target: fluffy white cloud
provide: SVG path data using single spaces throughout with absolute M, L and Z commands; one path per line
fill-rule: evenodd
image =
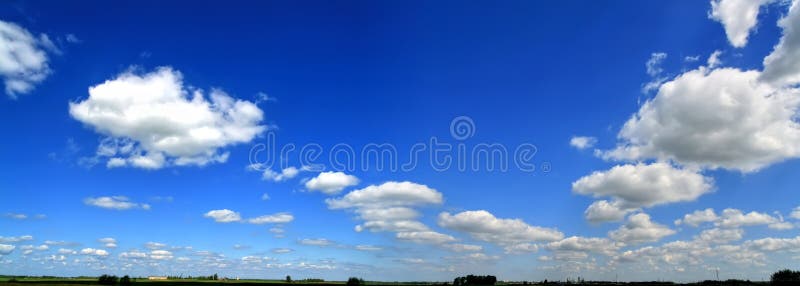
M 457 243 L 453 243 L 451 244 L 447 244 L 441 245 L 445 248 L 455 252 L 478 252 L 483 250 L 483 247 L 479 245 L 467 244 Z
M 300 170 L 295 167 L 289 167 L 282 169 L 280 173 L 273 171 L 270 169 L 266 169 L 262 174 L 262 179 L 267 180 L 278 182 L 296 177 L 299 174 Z
M 253 218 L 248 219 L 247 221 L 252 224 L 257 224 L 278 223 L 287 223 L 293 221 L 294 219 L 293 215 L 286 213 L 277 213 L 270 215 L 265 215 Z
M 581 150 L 582 150 L 593 147 L 597 142 L 597 139 L 594 137 L 579 136 L 575 136 L 570 139 L 570 145 L 575 148 Z
M 687 214 L 681 219 L 676 220 L 674 224 L 679 225 L 684 224 L 696 227 L 703 223 L 710 222 L 714 222 L 718 220 L 718 217 L 712 208 L 706 208 L 708 209 L 694 211 L 693 213 Z
M 746 214 L 740 210 L 736 209 L 724 209 L 721 214 L 719 219 L 715 224 L 722 227 L 735 228 L 746 226 L 766 225 L 770 228 L 782 230 L 785 229 L 790 229 L 794 227 L 790 224 L 786 223 L 780 218 L 777 218 L 765 213 L 761 213 L 752 211 Z
M 695 237 L 698 240 L 716 244 L 721 244 L 739 240 L 743 238 L 744 232 L 743 230 L 738 228 L 728 229 L 713 228 L 702 231 L 699 235 Z
M 764 70 L 760 79 L 767 82 L 777 85 L 794 85 L 800 82 L 800 1 L 793 0 L 787 15 L 777 23 L 783 30 L 783 35 L 779 42 L 775 47 L 771 54 L 766 57 L 763 62 Z
M 173 258 L 173 256 L 172 252 L 165 250 L 155 250 L 151 251 L 149 256 L 151 259 L 158 260 L 168 260 Z
M 618 244 L 606 238 L 584 237 L 573 236 L 557 241 L 546 244 L 547 249 L 557 252 L 588 252 L 599 253 L 607 255 L 611 255 L 617 251 L 620 247 Z
M 47 35 L 41 34 L 38 38 L 33 35 L 26 29 L 16 24 L 0 20 L 0 76 L 4 80 L 5 92 L 9 97 L 14 98 L 20 94 L 25 94 L 31 92 L 36 84 L 44 80 L 51 72 L 48 63 L 48 50 L 57 52 L 57 50 Z
M 335 199 L 326 199 L 327 206 L 332 209 L 339 209 L 360 207 L 369 208 L 382 208 L 396 206 L 412 206 L 430 204 L 441 204 L 443 200 L 442 194 L 435 190 L 424 185 L 408 182 L 395 182 L 391 181 L 378 185 L 371 185 L 362 189 L 352 191 L 341 198 Z
M 572 189 L 575 193 L 597 197 L 613 197 L 613 202 L 601 201 L 593 203 L 585 212 L 587 219 L 594 222 L 618 220 L 628 211 L 638 208 L 683 201 L 691 201 L 712 190 L 713 180 L 699 174 L 683 169 L 677 169 L 667 163 L 658 163 L 649 164 L 625 165 L 616 166 L 607 171 L 597 171 L 572 183 Z
M 102 249 L 86 248 L 85 248 L 80 251 L 80 254 L 87 255 L 89 255 L 101 257 L 105 257 L 109 255 L 109 254 L 106 250 Z
M 456 241 L 454 237 L 434 231 L 427 231 L 398 232 L 396 235 L 397 239 L 408 241 L 424 244 L 441 244 Z
M 628 217 L 628 221 L 626 223 L 616 230 L 609 232 L 609 237 L 619 242 L 627 244 L 632 244 L 657 241 L 664 237 L 674 234 L 676 232 L 663 225 L 651 221 L 650 215 L 643 213 L 637 213 Z
M 303 245 L 320 246 L 330 246 L 334 244 L 334 242 L 330 240 L 322 238 L 315 239 L 311 239 L 305 238 L 307 239 L 301 239 L 297 242 Z
M 794 208 L 790 214 L 790 217 L 795 219 L 799 219 L 800 221 L 800 206 L 795 208 Z
M 555 229 L 547 228 L 536 226 L 532 226 L 519 219 L 505 219 L 497 218 L 492 214 L 484 210 L 479 210 L 475 211 L 466 211 L 453 215 L 447 212 L 441 213 L 438 218 L 438 224 L 442 227 L 470 234 L 473 238 L 503 246 L 540 241 L 551 241 L 563 239 L 564 234 Z
M 330 171 L 328 172 L 323 172 L 312 178 L 305 183 L 306 189 L 312 191 L 319 191 L 325 194 L 332 195 L 340 192 L 347 187 L 357 185 L 359 181 L 355 176 L 349 175 L 342 172 L 334 172 Z
M 211 218 L 220 223 L 224 223 L 237 222 L 241 221 L 241 215 L 238 213 L 228 209 L 223 209 L 219 210 L 212 210 L 203 215 L 204 217 Z
M 0 255 L 7 255 L 14 251 L 16 248 L 16 246 L 7 244 L 0 244 Z
M 16 243 L 20 242 L 33 240 L 33 236 L 29 235 L 21 235 L 23 236 L 13 237 L 8 237 L 0 236 L 0 243 Z
M 113 79 L 89 88 L 89 97 L 82 101 L 69 103 L 69 114 L 75 119 L 93 128 L 99 133 L 109 137 L 111 141 L 98 147 L 97 156 L 110 158 L 107 167 L 131 166 L 149 169 L 157 169 L 169 164 L 180 165 L 205 165 L 209 163 L 227 161 L 228 153 L 220 150 L 227 146 L 248 142 L 267 128 L 259 124 L 263 118 L 263 112 L 252 102 L 234 99 L 221 90 L 212 89 L 207 100 L 202 91 L 184 86 L 181 73 L 168 67 L 162 67 L 153 72 L 142 75 L 126 72 Z
M 594 202 L 585 210 L 584 215 L 587 220 L 593 223 L 596 223 L 612 221 L 619 221 L 624 219 L 625 215 L 634 210 L 629 208 L 623 208 L 622 203 L 619 201 L 610 202 L 606 200 L 600 200 Z
M 623 141 L 616 149 L 599 153 L 603 158 L 622 160 L 641 160 L 650 158 L 674 161 L 682 165 L 706 168 L 721 168 L 752 172 L 771 164 L 800 155 L 800 125 L 794 120 L 800 100 L 797 89 L 777 88 L 759 81 L 760 72 L 726 68 L 711 69 L 701 67 L 695 70 L 689 71 L 662 85 L 654 98 L 643 104 L 639 111 L 628 120 L 618 135 Z
M 756 25 L 760 7 L 775 0 L 711 0 L 712 7 L 708 17 L 719 22 L 724 26 L 724 28 L 728 39 L 732 46 L 740 48 L 747 44 L 749 34 Z
M 269 215 L 264 215 L 247 219 L 242 219 L 241 214 L 237 212 L 227 209 L 221 209 L 219 210 L 212 210 L 204 214 L 204 217 L 213 219 L 217 222 L 221 223 L 242 222 L 246 222 L 252 224 L 262 224 L 285 223 L 293 221 L 294 217 L 289 213 L 282 212 Z
M 149 210 L 151 205 L 147 204 L 143 204 L 132 202 L 127 197 L 123 196 L 106 196 L 104 197 L 93 197 L 85 198 L 83 202 L 87 205 L 108 209 L 119 210 L 140 209 Z

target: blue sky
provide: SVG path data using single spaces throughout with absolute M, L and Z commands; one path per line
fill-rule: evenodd
M 795 1 L 712 0 L 653 3 L 637 1 L 479 2 L 333 2 L 197 3 L 192 6 L 154 1 L 111 3 L 10 2 L 0 5 L 0 70 L 5 95 L 0 100 L 2 175 L 0 190 L 5 203 L 0 210 L 0 273 L 5 274 L 56 275 L 219 275 L 232 277 L 344 279 L 356 275 L 371 280 L 448 280 L 463 274 L 494 274 L 503 280 L 533 280 L 574 278 L 635 280 L 662 279 L 685 281 L 711 279 L 718 268 L 722 278 L 763 279 L 777 268 L 798 268 L 800 204 L 796 193 L 800 130 L 796 122 L 800 76 L 800 16 Z M 401 165 L 416 157 L 410 168 L 391 169 L 364 150 L 381 145 Z M 433 148 L 449 148 L 450 167 L 436 166 L 430 156 Z M 505 170 L 489 168 L 481 148 L 501 148 L 491 162 L 508 162 Z M 351 169 L 330 158 L 336 149 L 353 151 L 336 158 L 356 158 Z M 290 145 L 294 152 L 267 163 L 267 153 L 275 154 Z M 300 150 L 320 150 L 318 158 Z

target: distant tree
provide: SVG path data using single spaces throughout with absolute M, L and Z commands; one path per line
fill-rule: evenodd
M 796 285 L 800 284 L 800 271 L 794 271 L 787 269 L 781 270 L 776 272 L 771 275 L 771 281 L 772 285 Z
M 117 276 L 113 276 L 104 274 L 105 275 L 101 275 L 98 279 L 98 283 L 102 285 L 113 285 L 117 284 L 118 278 Z
M 487 285 L 495 285 L 497 280 L 495 276 L 489 275 L 482 276 L 474 275 L 468 275 L 464 277 L 458 277 L 454 279 L 453 286 L 466 286 Z
M 285 279 L 286 283 L 292 283 L 292 279 L 291 276 L 287 275 Z
M 133 283 L 131 283 L 131 278 L 127 275 L 125 275 L 119 280 L 120 286 L 129 286 Z
M 365 285 L 363 279 L 354 277 L 350 277 L 347 282 L 346 285 L 347 286 L 361 286 Z
M 215 274 L 213 274 L 211 278 L 213 279 L 211 280 L 218 280 L 218 276 L 216 272 Z

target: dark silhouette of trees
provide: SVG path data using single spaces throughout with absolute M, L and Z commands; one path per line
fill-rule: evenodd
M 364 280 L 360 278 L 354 277 L 350 277 L 347 282 L 346 285 L 347 286 L 361 286 L 365 285 Z
M 794 271 L 787 269 L 781 270 L 776 272 L 771 275 L 771 281 L 772 285 L 800 285 L 800 271 Z
M 119 280 L 120 286 L 129 286 L 133 283 L 131 283 L 131 278 L 127 275 L 125 275 Z
M 219 280 L 218 277 L 217 273 L 215 273 L 214 275 L 213 273 L 212 280 Z
M 287 275 L 285 279 L 285 282 L 288 283 L 292 283 L 292 279 L 291 276 Z
M 480 276 L 478 275 L 468 275 L 464 277 L 458 277 L 454 279 L 453 286 L 466 286 L 487 285 L 494 285 L 497 281 L 496 277 L 491 275 Z
M 104 274 L 105 275 L 101 275 L 98 279 L 98 284 L 105 285 L 113 285 L 117 284 L 118 280 L 118 277 Z

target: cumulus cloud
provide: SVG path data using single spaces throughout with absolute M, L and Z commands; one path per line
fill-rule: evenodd
M 686 224 L 697 228 L 700 224 L 710 222 L 714 222 L 718 220 L 718 217 L 712 208 L 708 208 L 704 210 L 698 210 L 688 214 L 684 215 L 684 217 L 675 221 L 676 225 Z
M 792 229 L 793 225 L 789 222 L 785 222 L 781 216 L 773 216 L 769 214 L 753 211 L 746 213 L 738 209 L 728 208 L 723 210 L 718 216 L 713 209 L 709 208 L 704 210 L 699 210 L 689 214 L 684 215 L 684 217 L 675 221 L 676 225 L 686 224 L 693 227 L 697 227 L 703 223 L 713 223 L 715 226 L 725 228 L 736 228 L 761 225 L 767 225 L 769 228 L 779 230 Z
M 736 241 L 742 239 L 744 232 L 742 229 L 737 228 L 729 229 L 714 228 L 702 231 L 695 239 L 706 242 L 716 244 L 722 244 L 731 242 Z
M 29 93 L 34 89 L 34 86 L 44 80 L 51 72 L 49 65 L 48 51 L 54 52 L 58 53 L 58 50 L 46 34 L 42 34 L 37 37 L 32 34 L 26 29 L 16 24 L 0 20 L 0 76 L 3 80 L 5 88 L 5 93 L 12 98 L 16 98 L 17 95 Z
M 453 244 L 449 244 L 441 245 L 445 248 L 455 252 L 478 252 L 483 250 L 483 247 L 479 245 L 469 244 L 455 243 L 451 243 Z
M 597 140 L 595 137 L 577 136 L 575 136 L 570 139 L 570 145 L 575 148 L 579 150 L 582 150 L 587 149 L 592 147 L 596 144 Z
M 172 252 L 165 250 L 152 250 L 150 253 L 149 257 L 152 259 L 157 260 L 169 260 L 173 258 L 173 256 Z
M 321 238 L 315 239 L 311 239 L 305 238 L 307 239 L 302 239 L 298 240 L 298 243 L 303 245 L 318 246 L 330 246 L 336 244 L 332 241 L 327 239 Z
M 84 199 L 84 204 L 101 208 L 116 210 L 121 210 L 140 209 L 149 210 L 151 205 L 147 204 L 143 204 L 132 202 L 131 203 L 130 199 L 124 196 L 106 196 L 102 197 L 89 197 Z
M 711 0 L 711 10 L 709 13 L 709 18 L 719 22 L 724 26 L 725 32 L 729 42 L 733 46 L 739 48 L 743 47 L 747 44 L 749 35 L 757 23 L 759 11 L 761 6 L 774 1 L 775 0 Z
M 305 184 L 306 189 L 310 191 L 319 191 L 325 194 L 332 195 L 340 192 L 347 187 L 357 185 L 359 181 L 355 176 L 349 175 L 342 172 L 334 172 L 331 171 L 327 172 L 322 172 L 317 176 L 308 180 Z
M 342 197 L 326 199 L 326 203 L 330 209 L 352 209 L 363 222 L 354 228 L 359 232 L 366 230 L 377 232 L 386 231 L 395 232 L 398 239 L 419 243 L 438 244 L 455 241 L 454 237 L 434 231 L 424 224 L 416 220 L 420 214 L 413 207 L 442 204 L 443 198 L 441 193 L 425 185 L 409 182 L 395 182 L 391 181 L 378 185 L 371 185 L 362 189 L 351 191 Z
M 618 136 L 623 141 L 616 149 L 598 153 L 606 159 L 627 160 L 661 159 L 674 161 L 682 165 L 713 169 L 720 168 L 750 172 L 756 171 L 768 165 L 800 155 L 800 126 L 794 120 L 800 98 L 796 89 L 780 88 L 759 81 L 760 72 L 726 68 L 711 69 L 701 67 L 680 75 L 661 86 L 656 96 L 644 104 L 624 125 Z
M 800 1 L 793 0 L 789 9 L 788 14 L 777 23 L 783 30 L 783 35 L 779 42 L 771 53 L 763 60 L 764 70 L 760 78 L 762 80 L 777 85 L 794 85 L 800 82 Z
M 291 179 L 295 177 L 299 174 L 300 170 L 295 167 L 289 167 L 282 169 L 280 173 L 273 171 L 270 169 L 265 170 L 262 174 L 262 179 L 267 180 L 278 182 L 288 179 Z
M 456 231 L 467 233 L 475 239 L 492 243 L 506 247 L 513 247 L 513 245 L 540 241 L 552 241 L 562 239 L 564 235 L 559 230 L 536 226 L 532 226 L 519 219 L 507 219 L 497 218 L 489 212 L 484 210 L 477 210 L 475 211 L 465 211 L 454 215 L 447 212 L 441 213 L 438 218 L 438 222 L 439 226 Z
M 650 215 L 643 213 L 637 213 L 628 217 L 628 221 L 618 229 L 609 232 L 609 237 L 613 240 L 627 244 L 634 244 L 648 242 L 654 242 L 659 240 L 664 237 L 675 234 L 675 231 L 663 225 L 651 221 Z
M 422 231 L 400 232 L 396 234 L 397 239 L 423 244 L 441 244 L 456 241 L 456 239 L 452 236 L 434 231 L 427 230 L 429 231 Z
M 109 237 L 104 238 L 98 239 L 98 242 L 104 244 L 104 247 L 109 248 L 115 248 L 117 247 L 117 243 L 116 239 Z
M 238 222 L 241 221 L 241 215 L 238 213 L 228 209 L 223 209 L 219 210 L 212 210 L 203 215 L 204 217 L 213 219 L 217 222 L 222 223 Z
M 599 201 L 594 203 L 586 210 L 585 215 L 590 221 L 597 222 L 619 220 L 629 211 L 639 208 L 677 202 L 692 201 L 702 195 L 711 191 L 713 186 L 713 180 L 691 171 L 683 169 L 678 169 L 667 163 L 658 162 L 650 164 L 622 165 L 614 167 L 607 171 L 597 171 L 572 183 L 572 189 L 575 193 L 597 197 L 611 197 L 612 201 Z
M 23 236 L 19 236 L 13 237 L 15 236 L 8 237 L 0 236 L 0 243 L 16 243 L 25 241 L 29 241 L 34 239 L 33 236 L 29 235 L 21 235 Z
M 80 251 L 80 254 L 87 255 L 95 256 L 100 257 L 105 257 L 109 255 L 109 254 L 106 250 L 102 249 L 86 248 L 85 248 Z
M 794 208 L 790 214 L 790 217 L 795 219 L 799 219 L 800 221 L 800 206 L 795 208 Z
M 229 153 L 222 151 L 225 147 L 250 141 L 265 130 L 266 126 L 258 124 L 263 120 L 263 112 L 252 102 L 234 99 L 221 90 L 213 88 L 207 97 L 204 92 L 184 85 L 181 73 L 169 67 L 162 67 L 150 73 L 139 75 L 132 72 L 125 72 L 113 79 L 89 88 L 89 96 L 86 100 L 69 103 L 70 116 L 109 138 L 98 148 L 97 157 L 108 158 L 107 167 L 131 166 L 148 169 L 158 169 L 168 165 L 204 165 L 216 162 L 226 162 Z
M 0 255 L 7 255 L 14 251 L 16 248 L 16 246 L 7 244 L 0 244 Z
M 333 199 L 326 199 L 327 206 L 332 209 L 339 209 L 360 207 L 369 208 L 382 208 L 396 206 L 410 206 L 432 204 L 440 204 L 444 201 L 441 193 L 427 186 L 410 182 L 397 182 L 391 181 L 378 185 L 371 185 L 362 189 L 352 191 L 341 198 Z
M 285 213 L 278 213 L 269 215 L 265 215 L 248 219 L 247 222 L 253 224 L 260 224 L 287 223 L 293 221 L 294 219 L 293 215 L 283 212 Z
M 240 213 L 227 209 L 222 209 L 218 210 L 212 210 L 204 214 L 204 217 L 213 219 L 216 222 L 221 223 L 242 222 L 246 222 L 252 224 L 268 224 L 287 223 L 293 221 L 294 217 L 289 213 L 284 212 L 268 215 L 264 215 L 247 219 L 243 219 Z

